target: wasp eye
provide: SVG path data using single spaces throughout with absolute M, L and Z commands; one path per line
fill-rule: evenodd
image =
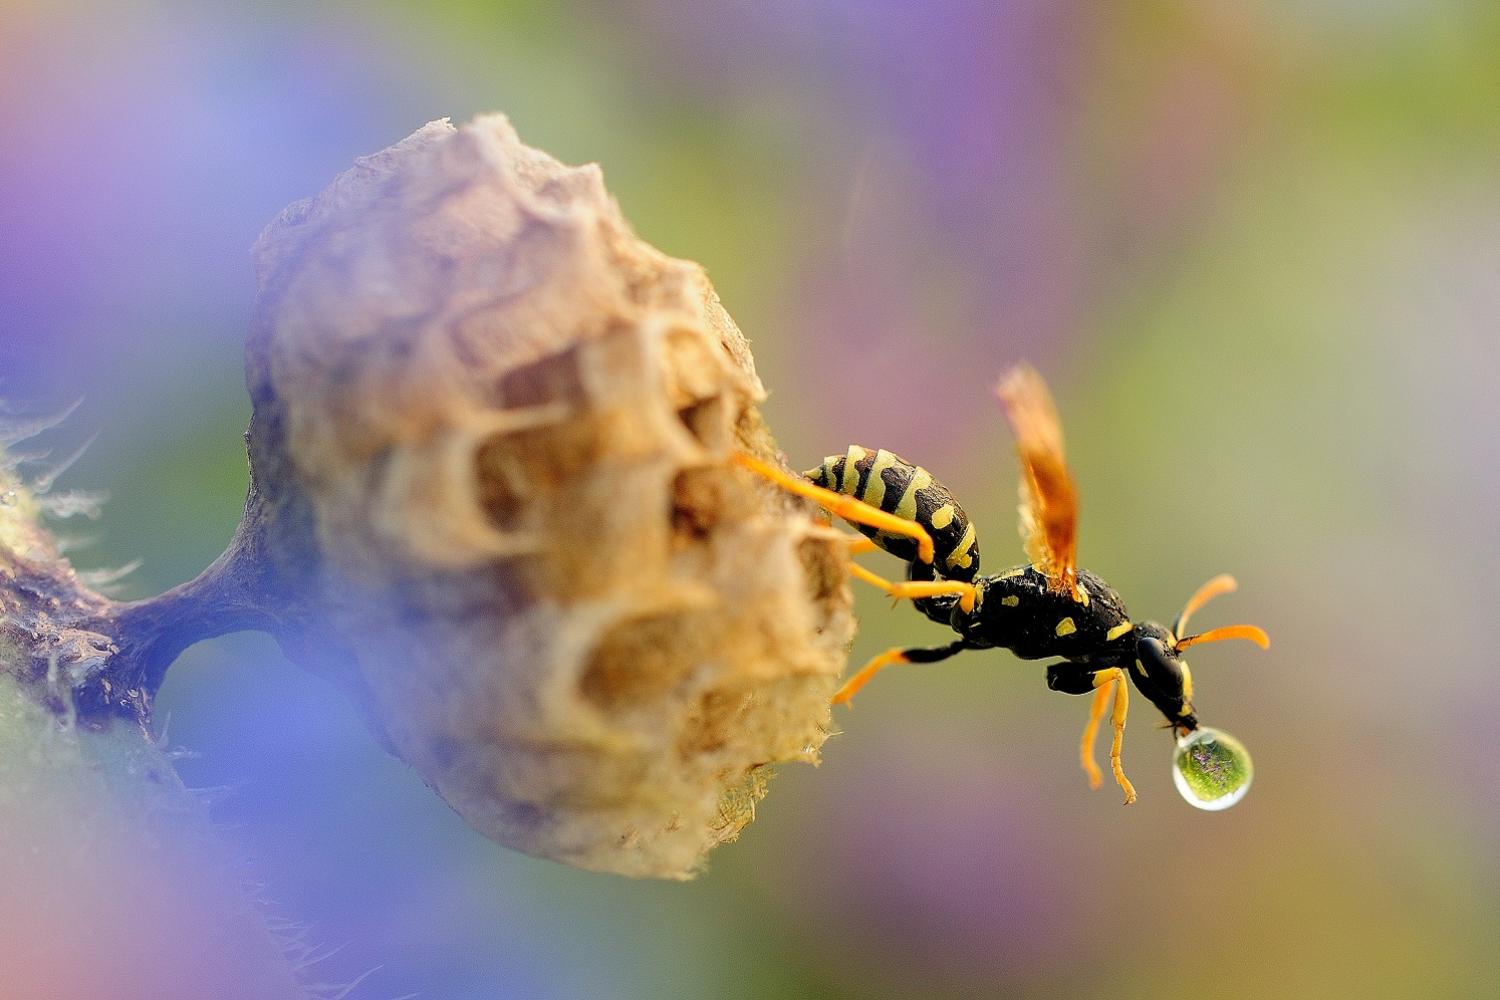
M 1181 662 L 1159 639 L 1148 637 L 1140 640 L 1137 644 L 1137 656 L 1151 685 L 1163 693 L 1172 696 L 1181 696 L 1184 686 L 1184 676 Z

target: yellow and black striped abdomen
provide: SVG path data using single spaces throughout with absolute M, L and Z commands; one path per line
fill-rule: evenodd
M 928 531 L 934 542 L 936 576 L 969 582 L 977 575 L 979 567 L 978 535 L 965 512 L 945 487 L 924 470 L 883 449 L 873 450 L 851 445 L 845 454 L 828 456 L 819 467 L 803 474 L 813 483 L 860 500 L 896 516 L 919 523 Z M 872 538 L 882 549 L 909 563 L 917 558 L 916 543 L 908 537 L 887 534 L 868 526 L 854 525 L 858 530 Z

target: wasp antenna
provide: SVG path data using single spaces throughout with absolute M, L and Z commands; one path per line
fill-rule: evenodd
M 1228 574 L 1221 574 L 1204 583 L 1189 599 L 1172 625 L 1172 634 L 1181 636 L 1190 616 L 1215 597 L 1235 591 L 1237 587 L 1237 582 L 1234 577 Z
M 1262 649 L 1268 649 L 1270 644 L 1269 636 L 1263 629 L 1250 625 L 1232 625 L 1209 630 L 1202 633 L 1177 640 L 1174 648 L 1178 653 L 1191 646 L 1204 643 L 1236 639 L 1244 639 L 1255 643 Z

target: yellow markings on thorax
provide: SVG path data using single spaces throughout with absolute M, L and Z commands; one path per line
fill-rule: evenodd
M 1024 566 L 1020 566 L 1009 569 L 1002 573 L 997 575 L 994 579 L 1004 579 L 1016 577 L 1025 573 L 1028 567 Z
M 871 466 L 864 491 L 860 499 L 874 507 L 884 509 L 883 504 L 886 486 L 883 473 L 897 464 L 899 460 L 893 453 L 883 449 L 879 449 Z
M 1134 627 L 1132 622 L 1127 620 L 1116 626 L 1108 630 L 1106 634 L 1106 640 L 1111 642 L 1132 631 Z
M 1015 607 L 1019 605 L 1021 599 L 1016 595 L 1009 595 L 1001 599 L 1001 604 L 1007 607 Z
M 1055 630 L 1055 635 L 1060 638 L 1075 633 L 1077 629 L 1075 622 L 1071 617 L 1065 617 L 1057 623 Z
M 1187 661 L 1179 661 L 1182 670 L 1183 680 L 1183 699 L 1186 704 L 1181 714 L 1185 715 L 1190 713 L 1193 690 L 1193 685 L 1191 672 Z

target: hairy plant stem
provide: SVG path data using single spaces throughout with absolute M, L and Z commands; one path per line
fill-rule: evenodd
M 299 983 L 296 940 L 274 933 L 240 881 L 235 860 L 215 832 L 203 801 L 184 786 L 150 727 L 151 700 L 168 665 L 184 647 L 204 637 L 264 624 L 262 613 L 251 611 L 246 586 L 253 579 L 237 546 L 192 582 L 144 602 L 115 602 L 93 591 L 68 565 L 38 521 L 39 505 L 19 484 L 10 481 L 0 454 L 0 849 L 0 960 L 6 996 L 150 996 L 164 1000 L 215 997 L 309 1000 L 314 995 Z
M 193 643 L 242 630 L 277 631 L 278 620 L 266 595 L 251 585 L 258 575 L 239 545 L 234 544 L 196 578 L 152 598 L 133 602 L 111 602 L 104 617 L 96 624 L 99 631 L 110 636 L 117 649 L 105 671 L 116 681 L 154 696 L 172 662 Z
M 281 636 L 296 617 L 288 593 L 296 588 L 274 576 L 264 560 L 260 534 L 262 519 L 249 511 L 228 548 L 196 578 L 151 598 L 123 603 L 92 590 L 57 552 L 49 536 L 32 520 L 35 514 L 23 489 L 14 483 L 0 482 L 15 500 L 0 516 L 0 648 L 10 651 L 1 670 L 36 691 L 38 700 L 86 725 L 116 717 L 129 718 L 149 731 L 152 702 L 175 658 L 196 642 L 243 630 L 258 630 Z

